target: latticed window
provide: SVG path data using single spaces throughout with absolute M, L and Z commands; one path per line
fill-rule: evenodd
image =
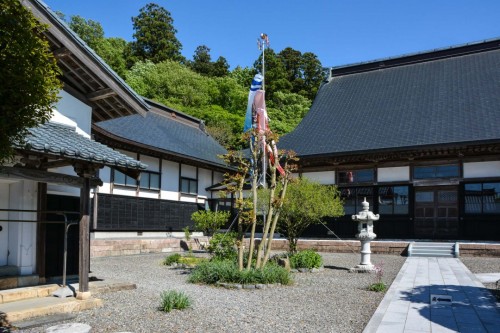
M 500 183 L 472 183 L 470 184 L 465 184 L 464 188 L 465 192 L 465 214 L 500 214 Z
M 362 209 L 361 203 L 364 201 L 364 197 L 370 203 L 370 207 L 373 207 L 373 187 L 350 187 L 348 188 L 340 188 L 341 197 L 344 202 L 344 209 L 345 215 L 350 215 L 355 214 Z
M 408 209 L 409 205 L 408 198 L 409 186 L 384 186 L 378 188 L 378 194 L 379 214 L 408 214 Z

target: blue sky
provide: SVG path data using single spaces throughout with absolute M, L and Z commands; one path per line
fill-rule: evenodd
M 441 48 L 500 37 L 500 0 L 280 0 L 257 1 L 227 0 L 160 0 L 154 1 L 128 0 L 44 0 L 52 10 L 62 12 L 68 16 L 77 15 L 100 22 L 107 37 L 121 37 L 127 40 L 132 40 L 133 31 L 131 17 L 138 15 L 139 9 L 151 1 L 167 9 L 172 15 L 178 38 L 183 46 L 182 54 L 190 60 L 198 45 L 207 45 L 211 50 L 212 60 L 224 55 L 233 69 L 237 66 L 252 66 L 259 55 L 256 40 L 262 31 L 269 35 L 272 48 L 278 52 L 288 46 L 300 51 L 315 53 L 325 67 L 337 66 Z

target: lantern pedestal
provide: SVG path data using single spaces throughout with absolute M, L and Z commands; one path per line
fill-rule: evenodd
M 352 216 L 353 221 L 358 221 L 358 229 L 359 233 L 355 236 L 361 241 L 361 262 L 357 265 L 349 270 L 351 272 L 373 272 L 375 268 L 371 261 L 371 253 L 370 242 L 377 237 L 373 230 L 373 221 L 377 221 L 379 219 L 379 215 L 369 211 L 369 204 L 365 199 L 362 203 L 363 210 L 356 215 Z

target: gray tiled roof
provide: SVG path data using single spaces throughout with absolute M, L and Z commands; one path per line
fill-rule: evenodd
M 384 149 L 404 149 L 433 145 L 478 142 L 495 140 L 500 142 L 500 52 L 498 39 L 495 44 L 489 43 L 487 48 L 480 50 L 482 44 L 474 44 L 474 51 L 464 47 L 455 55 L 452 50 L 445 56 L 436 57 L 436 53 L 420 54 L 399 64 L 397 58 L 392 58 L 392 65 L 385 68 L 383 62 L 368 64 L 372 67 L 357 70 L 344 66 L 338 75 L 333 77 L 321 87 L 309 112 L 295 130 L 281 139 L 280 148 L 293 149 L 301 156 L 339 154 L 374 151 Z
M 137 115 L 133 115 L 97 123 L 97 126 L 117 136 L 139 143 L 147 145 L 161 150 L 168 154 L 172 154 L 218 166 L 226 166 L 223 161 L 217 156 L 227 153 L 226 149 L 200 128 L 200 121 L 193 122 L 194 118 L 182 114 L 177 112 L 172 113 L 168 112 L 155 112 L 151 111 L 144 117 Z
M 81 135 L 76 132 L 74 127 L 50 122 L 48 122 L 35 128 L 29 129 L 29 133 L 25 138 L 25 144 L 16 146 L 16 148 L 34 152 L 38 152 L 63 157 L 69 159 L 77 160 L 115 167 L 120 167 L 132 169 L 146 169 L 147 165 L 135 160 L 100 143 L 96 142 Z

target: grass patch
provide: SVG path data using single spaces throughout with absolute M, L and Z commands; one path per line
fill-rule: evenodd
M 371 291 L 379 292 L 383 292 L 387 290 L 387 285 L 385 283 L 381 282 L 377 282 L 370 285 L 368 289 Z
M 207 259 L 205 258 L 196 257 L 192 256 L 181 256 L 181 255 L 177 253 L 168 256 L 163 260 L 162 264 L 165 265 L 170 266 L 174 264 L 183 264 L 187 266 L 193 267 L 197 265 L 202 262 L 207 261 Z
M 228 260 L 216 260 L 214 261 L 207 261 L 199 264 L 192 272 L 188 279 L 188 282 L 195 283 L 210 284 L 214 284 L 218 282 L 228 283 L 249 284 L 272 284 L 279 283 L 287 286 L 293 282 L 291 275 L 284 268 L 271 263 L 267 265 L 262 269 L 252 269 L 239 271 L 235 262 Z
M 170 291 L 165 291 L 161 293 L 161 299 L 160 310 L 168 313 L 169 312 L 174 309 L 182 310 L 191 307 L 192 301 L 189 296 L 188 296 L 182 292 L 178 292 L 173 290 Z

